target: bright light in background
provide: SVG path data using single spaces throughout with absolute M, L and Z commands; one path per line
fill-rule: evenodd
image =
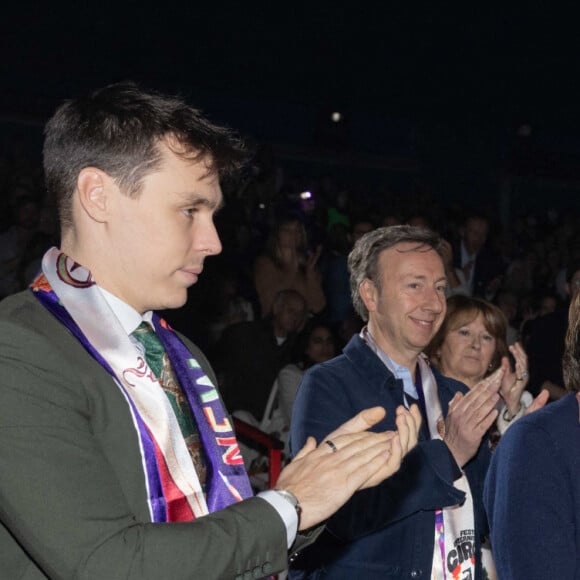
M 332 122 L 337 123 L 341 121 L 342 119 L 342 115 L 340 112 L 336 111 L 331 114 L 331 118 Z
M 312 193 L 309 191 L 305 191 L 300 193 L 300 198 L 303 200 L 311 199 L 312 197 Z

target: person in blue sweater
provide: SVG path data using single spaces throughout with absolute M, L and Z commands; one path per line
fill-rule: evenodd
M 422 412 L 423 422 L 418 445 L 408 454 L 397 474 L 371 491 L 356 493 L 346 505 L 327 521 L 325 530 L 316 543 L 293 562 L 289 575 L 293 578 L 372 579 L 401 578 L 479 579 L 484 577 L 481 561 L 481 541 L 488 531 L 482 503 L 483 484 L 490 453 L 485 433 L 497 417 L 496 402 L 505 364 L 469 391 L 464 384 L 441 375 L 422 353 L 441 325 L 445 317 L 447 281 L 442 257 L 443 243 L 437 233 L 418 227 L 401 225 L 375 229 L 362 237 L 355 245 L 348 259 L 353 303 L 358 313 L 367 323 L 359 334 L 352 337 L 340 356 L 311 368 L 306 372 L 294 405 L 291 426 L 291 449 L 298 450 L 311 433 L 320 442 L 349 415 L 369 405 L 382 405 L 388 414 L 378 427 L 386 430 L 394 426 L 397 406 L 417 403 Z
M 499 578 L 513 580 L 543 580 L 550 577 L 565 580 L 580 579 L 580 411 L 580 293 L 576 293 L 571 303 L 562 364 L 564 383 L 569 393 L 557 401 L 538 411 L 519 420 L 502 438 L 494 454 L 484 488 L 484 503 L 491 529 L 491 542 Z

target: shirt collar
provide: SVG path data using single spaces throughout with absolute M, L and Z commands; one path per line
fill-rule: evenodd
M 397 363 L 386 353 L 379 347 L 368 330 L 368 326 L 364 326 L 360 333 L 361 337 L 397 379 L 403 380 L 404 392 L 417 400 L 419 394 L 413 381 L 410 369 Z
M 129 335 L 144 321 L 152 324 L 153 311 L 148 311 L 142 316 L 132 307 L 120 299 L 103 288 L 99 286 L 99 289 L 110 308 L 118 319 L 127 335 Z

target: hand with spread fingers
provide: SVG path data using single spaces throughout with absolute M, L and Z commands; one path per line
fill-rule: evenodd
M 476 453 L 481 442 L 482 438 L 497 418 L 498 412 L 495 405 L 499 399 L 499 391 L 506 369 L 504 363 L 497 370 L 488 377 L 482 380 L 466 394 L 457 393 L 449 403 L 449 411 L 445 420 L 445 431 L 444 440 L 459 466 L 463 467 Z
M 417 443 L 420 424 L 420 414 L 415 405 L 409 412 L 403 406 L 397 409 L 397 431 L 376 433 L 367 430 L 385 417 L 385 410 L 379 406 L 364 410 L 330 434 L 317 446 L 314 438 L 310 438 L 288 466 L 281 473 L 276 487 L 292 492 L 299 500 L 302 510 L 299 529 L 307 529 L 326 519 L 342 506 L 357 490 L 377 485 L 397 471 L 405 454 Z

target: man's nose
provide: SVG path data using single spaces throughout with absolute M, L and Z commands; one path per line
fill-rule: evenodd
M 196 241 L 200 251 L 208 255 L 214 255 L 219 254 L 222 250 L 222 246 L 213 220 L 210 220 L 209 223 L 205 224 L 202 231 L 197 234 L 199 236 Z
M 436 313 L 442 312 L 444 308 L 445 296 L 440 292 L 435 289 L 430 289 L 432 290 L 428 290 L 428 294 L 426 298 L 426 307 L 430 310 Z

